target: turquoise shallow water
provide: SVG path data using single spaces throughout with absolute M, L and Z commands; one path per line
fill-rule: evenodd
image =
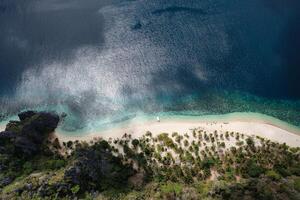
M 160 116 L 163 119 L 174 119 L 178 120 L 182 119 L 197 120 L 244 120 L 255 119 L 277 125 L 293 132 L 297 132 L 300 126 L 300 105 L 299 101 L 280 100 L 280 101 L 263 98 L 239 92 L 227 92 L 218 90 L 214 90 L 200 95 L 174 96 L 162 96 L 157 99 L 155 104 L 151 104 L 146 101 L 142 102 L 147 106 L 142 107 L 140 103 L 132 101 L 131 104 L 124 109 L 113 111 L 107 114 L 99 114 L 76 112 L 63 105 L 50 105 L 28 108 L 40 111 L 54 111 L 60 114 L 67 113 L 67 117 L 62 121 L 59 127 L 60 131 L 68 135 L 83 135 L 95 131 L 99 131 L 120 126 L 124 126 L 133 121 L 139 121 L 141 122 L 156 119 L 156 116 Z M 9 120 L 18 118 L 14 115 L 10 115 L 5 118 L 2 124 Z M 148 104 L 152 106 L 147 107 Z
M 173 112 L 182 115 L 191 115 L 218 114 L 224 114 L 236 112 L 247 112 L 260 113 L 274 117 L 287 122 L 296 126 L 300 126 L 300 100 L 279 100 L 270 98 L 266 98 L 253 95 L 243 92 L 236 91 L 216 90 L 211 90 L 211 91 L 198 95 L 191 96 L 182 98 L 177 102 L 171 104 L 167 109 L 172 109 Z

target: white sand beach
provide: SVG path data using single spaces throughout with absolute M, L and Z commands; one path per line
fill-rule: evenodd
M 72 133 L 68 133 L 58 130 L 53 134 L 58 137 L 61 142 L 70 140 L 89 141 L 99 138 L 107 139 L 112 138 L 121 138 L 125 133 L 130 134 L 134 138 L 138 138 L 145 134 L 149 130 L 154 136 L 161 133 L 170 133 L 177 132 L 181 134 L 188 133 L 188 134 L 192 133 L 192 130 L 196 128 L 200 128 L 209 132 L 213 132 L 216 130 L 221 133 L 227 132 L 225 131 L 242 133 L 250 136 L 255 135 L 269 139 L 275 142 L 284 143 L 293 147 L 300 147 L 300 129 L 290 126 L 286 123 L 275 118 L 259 114 L 247 113 L 248 114 L 239 113 L 237 114 L 233 114 L 209 116 L 184 118 L 179 118 L 175 117 L 171 118 L 167 118 L 161 117 L 159 123 L 154 116 L 154 118 L 143 121 L 137 120 L 133 120 L 121 126 L 117 126 L 113 128 L 99 131 L 93 131 L 86 133 L 73 135 Z M 5 122 L 0 123 L 0 131 L 5 131 Z
M 88 141 L 93 140 L 97 138 L 109 139 L 110 138 L 121 138 L 125 133 L 130 134 L 134 138 L 138 138 L 145 134 L 148 131 L 152 132 L 153 136 L 162 133 L 168 133 L 177 132 L 181 134 L 187 133 L 190 134 L 192 133 L 192 129 L 200 128 L 208 132 L 213 132 L 216 130 L 221 133 L 226 131 L 233 132 L 237 132 L 245 134 L 250 136 L 255 135 L 269 139 L 275 142 L 284 143 L 292 147 L 300 147 L 300 131 L 294 130 L 286 130 L 276 124 L 269 124 L 271 123 L 260 119 L 254 119 L 248 120 L 244 119 L 240 120 L 236 119 L 232 119 L 229 121 L 206 121 L 190 119 L 162 119 L 159 123 L 155 119 L 144 122 L 133 121 L 124 126 L 114 128 L 107 130 L 91 132 L 92 133 L 76 136 L 70 136 L 70 134 L 66 134 L 58 132 L 54 133 L 59 139 L 61 141 L 77 140 L 82 141 Z
M 0 132 L 5 130 L 6 126 L 5 124 L 0 124 Z
M 6 122 L 2 121 L 4 122 L 0 122 L 0 132 L 5 130 L 6 126 L 6 124 L 9 122 L 4 121 Z

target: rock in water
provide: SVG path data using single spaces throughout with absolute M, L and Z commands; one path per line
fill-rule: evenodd
M 59 117 L 60 116 L 49 113 L 38 113 L 30 118 L 30 122 L 23 126 L 22 131 L 21 129 L 21 134 L 27 136 L 36 142 L 40 142 L 44 141 L 47 136 L 48 138 L 49 133 L 53 132 L 57 126 L 59 121 Z
M 57 126 L 59 122 L 59 116 L 53 113 L 39 112 L 31 111 L 27 111 L 19 114 L 20 121 L 10 121 L 7 125 L 5 131 L 0 133 L 0 137 L 1 139 L 0 144 L 5 145 L 9 143 L 14 147 L 14 152 L 6 152 L 9 153 L 15 153 L 23 155 L 31 156 L 36 154 L 40 149 L 44 141 L 48 138 L 50 133 L 54 131 Z

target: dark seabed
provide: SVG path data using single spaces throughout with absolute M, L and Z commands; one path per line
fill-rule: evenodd
M 258 112 L 270 115 L 296 125 L 300 126 L 300 12 L 300 4 L 298 0 L 243 0 L 172 0 L 130 0 L 126 1 L 116 0 L 40 0 L 0 0 L 0 110 L 2 119 L 24 109 L 52 110 L 69 113 L 63 125 L 66 130 L 81 128 L 94 121 L 118 121 L 127 119 L 141 112 L 145 113 L 168 112 L 193 115 L 226 113 L 231 112 Z

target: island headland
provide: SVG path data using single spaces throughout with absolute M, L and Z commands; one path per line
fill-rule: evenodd
M 244 118 L 228 120 L 229 118 L 203 120 L 197 119 L 168 119 L 137 121 L 109 130 L 97 131 L 84 136 L 71 136 L 57 128 L 61 117 L 55 113 L 28 111 L 18 114 L 19 120 L 9 121 L 0 135 L 0 170 L 0 199 L 151 199 L 300 199 L 300 158 L 299 133 L 295 127 L 286 127 L 287 124 L 281 122 L 276 124 L 272 121 L 253 118 L 249 121 Z

